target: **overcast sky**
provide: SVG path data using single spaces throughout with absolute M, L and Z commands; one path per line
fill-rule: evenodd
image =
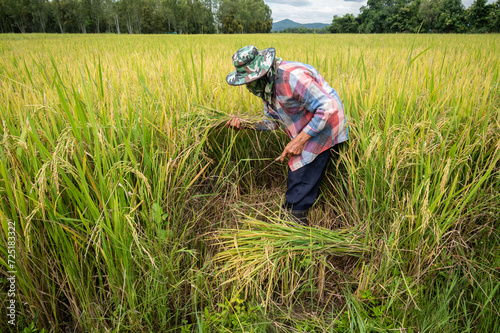
M 266 4 L 268 4 L 272 11 L 273 22 L 277 22 L 287 18 L 299 23 L 331 23 L 334 15 L 342 16 L 348 13 L 358 15 L 360 7 L 367 4 L 367 0 L 264 0 Z M 469 7 L 474 0 L 462 0 L 465 7 Z M 489 0 L 488 3 L 492 3 L 494 0 Z

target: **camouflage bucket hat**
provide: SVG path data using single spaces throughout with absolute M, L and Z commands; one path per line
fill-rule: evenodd
M 236 69 L 236 71 L 230 73 L 226 78 L 227 84 L 235 86 L 242 85 L 256 80 L 265 75 L 272 65 L 275 59 L 275 48 L 269 48 L 259 51 L 254 45 L 249 45 L 238 50 L 232 57 L 233 63 Z

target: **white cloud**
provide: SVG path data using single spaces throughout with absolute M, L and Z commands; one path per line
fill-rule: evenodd
M 299 0 L 265 0 L 271 9 L 272 11 L 273 22 L 277 22 L 287 18 L 299 23 L 331 23 L 334 15 L 342 16 L 349 13 L 357 16 L 360 12 L 360 8 L 367 5 L 367 0 L 307 0 L 303 1 Z M 474 0 L 461 0 L 466 8 L 470 6 Z M 487 3 L 492 3 L 496 0 L 488 0 Z
M 311 6 L 312 4 L 313 3 L 309 0 L 267 0 L 268 3 L 283 4 L 284 4 L 297 7 Z
M 366 0 L 361 0 L 364 2 L 348 2 L 341 0 L 331 0 L 327 1 L 323 0 L 310 0 L 310 5 L 304 6 L 299 9 L 296 6 L 288 4 L 277 3 L 273 2 L 282 0 L 267 0 L 266 2 L 270 7 L 272 11 L 273 22 L 277 22 L 287 18 L 299 23 L 322 23 L 331 24 L 334 15 L 342 16 L 348 13 L 359 14 L 359 9 L 362 5 L 366 4 Z

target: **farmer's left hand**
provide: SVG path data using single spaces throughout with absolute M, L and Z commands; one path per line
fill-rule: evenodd
M 280 162 L 284 162 L 285 158 L 290 158 L 301 154 L 304 148 L 305 143 L 312 137 L 304 132 L 300 132 L 293 140 L 288 143 L 280 157 L 276 158 L 280 160 Z
M 236 130 L 239 130 L 243 128 L 242 123 L 241 125 L 241 120 L 237 117 L 233 117 L 232 119 L 228 120 L 226 124 L 225 123 L 225 127 L 230 127 Z

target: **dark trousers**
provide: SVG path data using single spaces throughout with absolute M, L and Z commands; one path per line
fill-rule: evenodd
M 339 145 L 335 145 L 334 147 L 325 151 L 320 154 L 310 163 L 292 172 L 289 167 L 288 172 L 286 198 L 285 208 L 296 210 L 308 210 L 314 203 L 318 196 L 320 183 L 325 171 L 331 156 L 335 156 L 338 155 L 338 149 Z

